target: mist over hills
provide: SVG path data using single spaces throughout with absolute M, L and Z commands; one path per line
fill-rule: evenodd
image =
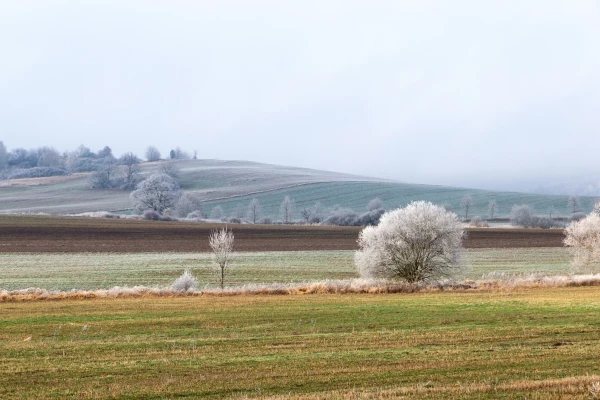
M 568 196 L 533 193 L 506 192 L 397 182 L 389 180 L 324 171 L 243 161 L 207 160 L 177 160 L 169 161 L 179 169 L 179 180 L 182 190 L 194 193 L 202 202 L 202 208 L 206 214 L 215 206 L 221 206 L 227 216 L 244 207 L 255 197 L 260 201 L 264 215 L 275 220 L 279 219 L 279 205 L 285 196 L 291 196 L 295 201 L 297 210 L 311 206 L 318 201 L 326 208 L 341 207 L 363 212 L 369 200 L 377 197 L 382 200 L 386 209 L 403 206 L 414 200 L 425 200 L 451 208 L 458 214 L 462 213 L 460 203 L 463 196 L 470 195 L 473 200 L 469 215 L 487 216 L 488 201 L 495 200 L 498 206 L 496 216 L 505 218 L 514 204 L 530 204 L 539 215 L 568 216 Z M 0 180 L 0 213 L 35 213 L 68 214 L 99 211 L 129 212 L 132 208 L 128 191 L 113 189 L 90 189 L 90 173 L 82 173 L 66 176 L 45 178 Z M 141 163 L 141 174 L 143 178 L 159 171 L 165 161 Z M 581 210 L 588 213 L 594 203 L 594 197 L 581 197 Z

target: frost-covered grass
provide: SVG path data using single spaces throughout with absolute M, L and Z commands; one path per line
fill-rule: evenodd
M 83 398 L 247 398 L 296 399 L 424 399 L 590 399 L 600 379 L 598 327 L 600 292 L 597 287 L 559 287 L 493 291 L 423 292 L 411 294 L 360 295 L 349 294 L 296 296 L 218 296 L 143 298 L 112 298 L 89 300 L 19 302 L 0 303 L 0 349 L 2 369 L 0 376 L 0 399 Z
M 0 258 L 0 289 L 19 289 L 34 287 L 57 290 L 110 288 L 114 286 L 135 286 L 162 287 L 169 286 L 188 267 L 199 282 L 199 287 L 216 286 L 219 278 L 211 266 L 211 255 L 207 253 L 4 253 Z M 250 284 L 304 282 L 328 280 L 343 280 L 359 278 L 353 261 L 354 251 L 303 251 L 299 252 L 269 252 L 237 253 L 226 279 L 226 285 L 235 286 Z M 516 249 L 469 249 L 465 251 L 465 262 L 468 272 L 459 279 L 495 279 L 500 275 L 518 275 L 537 273 L 552 275 L 563 275 L 569 272 L 569 254 L 566 248 L 520 248 Z

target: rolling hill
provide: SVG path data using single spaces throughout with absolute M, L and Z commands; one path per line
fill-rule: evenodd
M 287 194 L 295 200 L 297 208 L 308 207 L 319 201 L 325 207 L 341 206 L 351 208 L 359 212 L 363 211 L 370 200 L 378 196 L 388 209 L 404 205 L 414 200 L 428 200 L 438 204 L 447 204 L 457 212 L 461 211 L 460 200 L 466 195 L 472 195 L 473 205 L 470 215 L 486 215 L 488 202 L 493 199 L 498 203 L 498 217 L 507 216 L 514 204 L 530 204 L 540 215 L 547 215 L 552 207 L 554 215 L 567 215 L 567 196 L 491 191 L 441 186 L 403 183 L 380 179 L 330 172 L 241 161 L 199 160 L 181 160 L 174 163 L 180 171 L 180 183 L 183 190 L 196 193 L 203 200 L 205 213 L 219 204 L 229 216 L 237 209 L 246 206 L 253 197 L 260 200 L 264 215 L 278 220 L 280 202 Z M 131 206 L 128 192 L 117 190 L 89 190 L 89 174 L 76 174 L 65 177 L 27 179 L 0 181 L 0 213 L 32 213 L 71 214 L 96 211 L 112 211 L 127 212 Z M 142 175 L 147 176 L 160 170 L 161 162 L 142 164 Z M 589 212 L 595 199 L 591 197 L 581 197 L 583 211 Z

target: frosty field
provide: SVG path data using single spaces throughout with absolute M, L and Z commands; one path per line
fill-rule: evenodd
M 109 288 L 115 286 L 168 286 L 188 267 L 199 280 L 201 286 L 215 286 L 217 276 L 211 268 L 211 255 L 206 253 L 7 253 L 0 256 L 0 288 L 12 290 L 34 287 L 56 290 Z M 353 262 L 354 251 L 301 251 L 297 252 L 256 252 L 238 253 L 227 279 L 228 285 L 239 285 L 249 283 L 282 283 L 316 281 L 328 279 L 350 279 L 359 277 Z M 493 274 L 520 274 L 538 272 L 554 275 L 569 273 L 569 254 L 565 248 L 515 248 L 511 249 L 466 249 L 464 263 L 468 270 L 462 278 L 477 279 Z

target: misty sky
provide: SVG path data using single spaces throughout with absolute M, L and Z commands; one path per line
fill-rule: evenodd
M 165 156 L 176 145 L 187 151 L 197 150 L 199 158 L 238 159 L 330 170 L 389 178 L 407 182 L 501 189 L 527 190 L 546 183 L 584 176 L 600 176 L 600 1 L 547 1 L 332 1 L 211 1 L 107 1 L 0 0 L 0 138 L 8 148 L 52 145 L 62 152 L 84 144 L 96 151 L 108 144 L 117 155 L 130 150 L 142 156 L 148 144 L 157 146 Z

